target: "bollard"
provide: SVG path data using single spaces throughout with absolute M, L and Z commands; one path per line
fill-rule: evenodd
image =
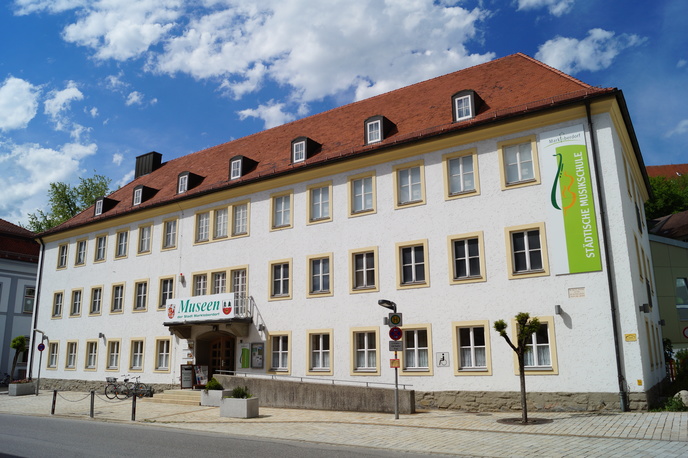
M 56 400 L 57 396 L 57 390 L 53 390 L 53 397 L 52 402 L 51 415 L 54 415 L 55 411 Z
M 132 396 L 132 413 L 131 420 L 134 421 L 135 421 L 136 411 L 136 400 L 137 396 L 135 394 L 133 395 Z
M 94 408 L 95 392 L 96 391 L 92 390 L 90 392 L 90 418 L 94 418 Z

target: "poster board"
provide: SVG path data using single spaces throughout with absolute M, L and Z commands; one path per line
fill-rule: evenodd
M 251 343 L 251 368 L 257 368 L 259 369 L 264 367 L 264 342 L 258 343 Z
M 194 366 L 186 364 L 181 366 L 180 371 L 180 377 L 181 389 L 192 389 L 194 384 Z

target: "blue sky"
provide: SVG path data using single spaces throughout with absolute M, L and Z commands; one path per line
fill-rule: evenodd
M 688 162 L 684 148 L 688 141 L 688 33 L 685 28 L 688 6 L 685 0 L 633 2 L 626 0 L 328 0 L 7 0 L 0 5 L 0 172 L 5 185 L 0 195 L 0 218 L 25 225 L 28 213 L 47 208 L 48 183 L 62 181 L 74 184 L 96 172 L 110 177 L 115 188 L 132 180 L 135 157 L 155 149 L 167 160 L 341 105 L 520 51 L 596 86 L 617 87 L 624 92 L 647 166 Z

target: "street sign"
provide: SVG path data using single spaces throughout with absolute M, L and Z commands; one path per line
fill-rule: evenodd
M 40 351 L 40 352 L 44 351 L 45 347 L 46 346 L 42 343 L 40 343 L 37 347 L 38 351 Z
M 388 323 L 390 327 L 399 327 L 403 325 L 402 320 L 402 313 L 390 313 L 388 317 Z
M 400 368 L 400 360 L 398 359 L 390 359 L 390 368 L 394 368 L 396 369 Z
M 390 328 L 389 335 L 391 339 L 396 341 L 401 339 L 403 334 L 401 329 L 400 328 L 395 326 L 395 327 Z
M 400 340 L 396 341 L 392 340 L 394 341 L 389 341 L 389 351 L 395 351 L 395 352 L 399 351 L 403 351 L 403 341 Z
M 437 367 L 449 367 L 450 364 L 449 359 L 449 353 L 447 352 L 437 352 L 436 355 L 436 363 Z

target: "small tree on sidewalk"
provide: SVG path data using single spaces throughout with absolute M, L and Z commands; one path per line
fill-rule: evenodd
M 15 350 L 15 354 L 13 359 L 11 371 L 10 376 L 13 380 L 14 374 L 18 359 L 20 354 L 24 353 L 27 349 L 26 343 L 26 339 L 24 335 L 21 335 L 14 338 L 11 342 L 10 347 Z
M 538 331 L 540 327 L 540 321 L 536 318 L 530 318 L 529 313 L 520 312 L 515 318 L 517 327 L 517 340 L 516 345 L 513 344 L 506 331 L 507 325 L 504 320 L 499 320 L 494 323 L 494 329 L 505 339 L 508 344 L 517 355 L 519 370 L 521 396 L 522 418 L 521 423 L 527 424 L 528 420 L 527 413 L 526 390 L 525 377 L 525 355 L 528 343 L 531 339 L 532 334 Z

